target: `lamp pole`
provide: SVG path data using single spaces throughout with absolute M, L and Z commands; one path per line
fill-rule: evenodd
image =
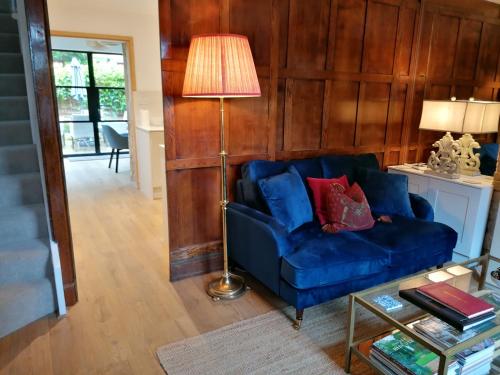
M 223 272 L 220 278 L 209 283 L 207 293 L 216 301 L 223 299 L 234 299 L 239 297 L 245 293 L 246 289 L 245 281 L 242 277 L 230 273 L 228 263 L 227 228 L 227 206 L 228 202 L 227 195 L 227 153 L 225 149 L 224 120 L 224 97 L 220 97 L 220 163 L 221 185 L 221 199 L 220 203 L 222 222 L 222 235 L 223 257 Z

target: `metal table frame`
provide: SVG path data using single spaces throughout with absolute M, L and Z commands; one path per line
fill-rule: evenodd
M 453 347 L 446 349 L 440 346 L 405 325 L 416 319 L 414 317 L 407 322 L 400 322 L 384 311 L 376 305 L 364 299 L 365 296 L 394 287 L 400 284 L 404 281 L 419 277 L 424 277 L 428 274 L 435 272 L 435 270 L 420 273 L 410 277 L 404 278 L 378 286 L 359 292 L 350 294 L 349 299 L 346 352 L 345 359 L 345 372 L 350 374 L 350 370 L 353 354 L 380 374 L 387 374 L 381 367 L 358 349 L 358 345 L 362 343 L 389 332 L 394 329 L 389 330 L 354 341 L 354 333 L 356 322 L 356 308 L 358 304 L 371 312 L 379 318 L 383 320 L 413 339 L 429 350 L 440 356 L 438 374 L 441 375 L 447 374 L 447 370 L 451 360 L 455 354 L 500 332 L 500 325 L 480 334 Z M 489 261 L 491 260 L 500 263 L 500 259 L 489 254 L 487 254 L 458 264 L 465 267 L 481 265 L 481 271 L 478 276 L 478 289 L 483 290 L 488 270 Z M 452 264 L 442 268 L 444 270 L 457 264 Z M 419 318 L 422 318 L 430 314 L 426 313 Z

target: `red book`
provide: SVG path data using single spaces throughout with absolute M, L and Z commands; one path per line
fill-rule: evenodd
M 418 292 L 444 305 L 468 318 L 473 318 L 494 310 L 494 307 L 486 302 L 448 284 L 444 282 L 435 283 L 416 288 Z

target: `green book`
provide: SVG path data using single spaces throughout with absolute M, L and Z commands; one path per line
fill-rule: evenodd
M 398 331 L 391 335 L 383 338 L 373 344 L 373 349 L 378 351 L 391 361 L 396 364 L 401 368 L 412 374 L 419 375 L 432 375 L 437 374 L 439 365 L 439 357 L 434 353 L 430 351 L 409 337 Z M 448 373 L 455 373 L 456 363 L 453 363 L 450 367 Z

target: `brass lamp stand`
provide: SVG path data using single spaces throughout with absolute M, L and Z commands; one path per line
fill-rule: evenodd
M 221 183 L 221 201 L 220 201 L 222 221 L 222 238 L 224 263 L 223 273 L 221 277 L 209 283 L 207 292 L 214 300 L 225 299 L 234 299 L 239 297 L 244 294 L 246 290 L 245 281 L 242 277 L 230 273 L 228 267 L 227 230 L 227 180 L 226 163 L 227 153 L 225 150 L 224 123 L 224 98 L 220 96 L 220 145 L 221 149 L 220 153 Z
M 244 278 L 230 273 L 228 269 L 227 224 L 227 185 L 225 140 L 224 135 L 224 98 L 259 97 L 261 93 L 249 43 L 246 36 L 234 34 L 206 34 L 192 37 L 186 68 L 183 90 L 183 97 L 206 98 L 220 98 L 220 150 L 221 196 L 220 202 L 222 221 L 222 239 L 224 263 L 223 273 L 220 278 L 209 283 L 207 292 L 215 300 L 224 299 L 228 300 L 237 298 L 244 294 L 246 290 Z

